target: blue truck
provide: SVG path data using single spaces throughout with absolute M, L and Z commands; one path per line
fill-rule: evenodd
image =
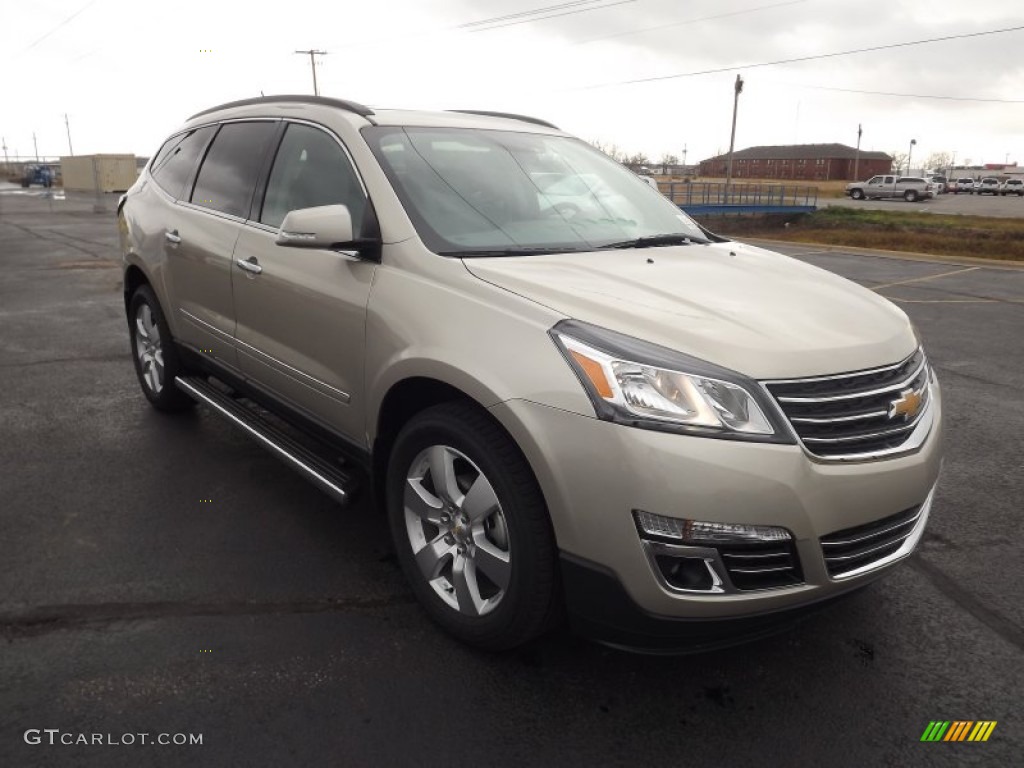
M 34 184 L 39 184 L 46 188 L 52 187 L 55 176 L 55 172 L 50 166 L 39 164 L 34 164 L 26 166 L 21 181 L 21 187 L 27 188 Z

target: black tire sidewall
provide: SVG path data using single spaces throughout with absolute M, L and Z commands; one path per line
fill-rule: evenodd
M 170 330 L 155 294 L 149 285 L 141 285 L 133 294 L 128 305 L 128 319 L 131 353 L 138 381 L 143 393 L 153 406 L 159 410 L 176 411 L 190 407 L 196 404 L 174 385 L 174 378 L 184 372 L 176 350 Z M 140 361 L 136 349 L 136 316 L 141 304 L 148 304 L 161 337 L 161 348 L 164 365 L 164 374 L 163 387 L 159 393 L 154 393 L 145 382 Z
M 492 650 L 501 650 L 517 646 L 540 634 L 549 624 L 555 584 L 556 549 L 543 499 L 527 464 L 516 446 L 500 428 L 478 429 L 468 420 L 460 420 L 461 415 L 472 415 L 489 421 L 491 417 L 468 405 L 433 407 L 415 417 L 400 433 L 389 458 L 386 482 L 386 503 L 389 522 L 398 560 L 420 603 L 434 620 L 450 633 L 469 644 Z M 411 464 L 421 451 L 433 445 L 448 445 L 470 458 L 491 482 L 504 513 L 509 534 L 512 572 L 509 586 L 497 607 L 485 616 L 468 618 L 444 602 L 422 576 L 414 559 L 406 528 L 403 497 L 405 482 Z M 511 455 L 520 466 L 506 467 Z M 529 482 L 524 483 L 525 473 L 529 473 Z

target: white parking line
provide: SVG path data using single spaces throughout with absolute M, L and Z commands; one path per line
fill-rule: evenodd
M 874 286 L 870 288 L 876 291 L 887 288 L 902 285 L 928 281 L 973 271 L 980 269 L 982 267 L 969 267 L 932 275 L 895 281 Z

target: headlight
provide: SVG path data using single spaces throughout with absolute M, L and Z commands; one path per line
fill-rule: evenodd
M 573 321 L 562 321 L 550 333 L 589 394 L 599 417 L 634 426 L 712 436 L 780 442 L 792 442 L 787 430 L 775 419 L 772 407 L 756 383 L 735 373 L 663 348 L 609 331 Z

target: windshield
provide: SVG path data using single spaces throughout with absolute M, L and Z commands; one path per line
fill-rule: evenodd
M 444 255 L 461 256 L 589 251 L 655 236 L 670 236 L 706 243 L 706 236 L 692 220 L 632 172 L 578 139 L 538 134 L 459 128 L 406 128 L 378 126 L 363 129 L 363 133 L 428 248 Z

